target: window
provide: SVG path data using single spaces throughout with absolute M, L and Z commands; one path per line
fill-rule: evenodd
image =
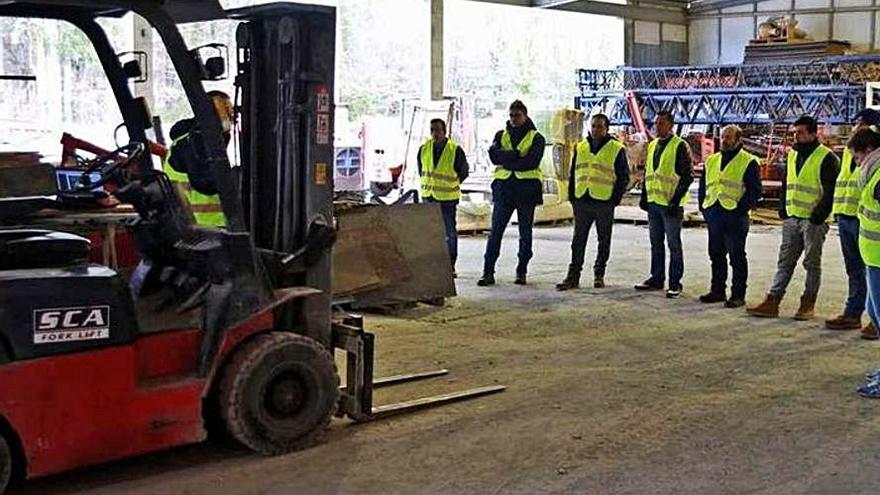
M 358 175 L 361 171 L 361 167 L 360 148 L 340 148 L 336 154 L 336 165 L 335 167 L 337 176 L 342 177 L 352 177 Z

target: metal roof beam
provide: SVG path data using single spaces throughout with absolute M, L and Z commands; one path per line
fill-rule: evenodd
M 650 3 L 641 3 L 637 5 L 633 3 L 622 4 L 612 3 L 595 0 L 472 0 L 477 1 L 525 7 L 531 7 L 618 17 L 630 20 L 636 20 L 684 24 L 688 22 L 684 3 L 679 7 Z

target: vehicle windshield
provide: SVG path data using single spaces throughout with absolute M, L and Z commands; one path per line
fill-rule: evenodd
M 63 154 L 61 140 L 64 133 L 103 149 L 111 150 L 128 143 L 129 139 L 120 108 L 94 46 L 84 32 L 72 24 L 61 20 L 11 17 L 0 17 L 0 41 L 3 45 L 0 60 L 0 87 L 4 96 L 0 101 L 0 152 L 7 156 L 11 153 L 39 154 L 41 161 L 60 166 Z M 129 79 L 128 84 L 134 96 L 144 96 L 154 116 L 160 119 L 162 137 L 151 129 L 145 134 L 153 142 L 169 142 L 168 133 L 174 123 L 194 117 L 193 112 L 167 50 L 155 29 L 137 15 L 130 13 L 122 17 L 98 19 L 98 23 L 105 32 L 114 53 L 119 54 L 121 63 L 138 60 L 147 77 Z M 219 81 L 203 81 L 205 91 L 218 90 L 234 97 L 232 69 L 228 65 L 234 65 L 236 21 L 213 21 L 180 25 L 179 29 L 188 47 L 196 47 L 212 43 L 228 46 L 227 75 Z M 154 166 L 160 166 L 159 158 L 154 157 Z M 215 50 L 205 52 L 212 55 L 221 53 Z

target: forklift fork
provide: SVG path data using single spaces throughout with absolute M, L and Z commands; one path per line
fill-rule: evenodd
M 448 375 L 448 369 L 393 376 L 373 379 L 374 334 L 364 331 L 362 318 L 355 316 L 346 316 L 342 321 L 334 322 L 333 329 L 334 347 L 345 351 L 347 360 L 345 385 L 340 387 L 340 396 L 337 417 L 347 416 L 356 422 L 366 422 L 455 402 L 471 399 L 500 392 L 507 388 L 501 385 L 481 387 L 439 395 L 420 398 L 403 402 L 373 407 L 373 389 Z

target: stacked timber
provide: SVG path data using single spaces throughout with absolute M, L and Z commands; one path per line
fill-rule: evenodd
M 851 46 L 848 41 L 833 40 L 819 41 L 785 41 L 763 40 L 751 40 L 745 48 L 744 63 L 772 63 L 802 61 L 826 57 L 844 55 L 849 51 Z

